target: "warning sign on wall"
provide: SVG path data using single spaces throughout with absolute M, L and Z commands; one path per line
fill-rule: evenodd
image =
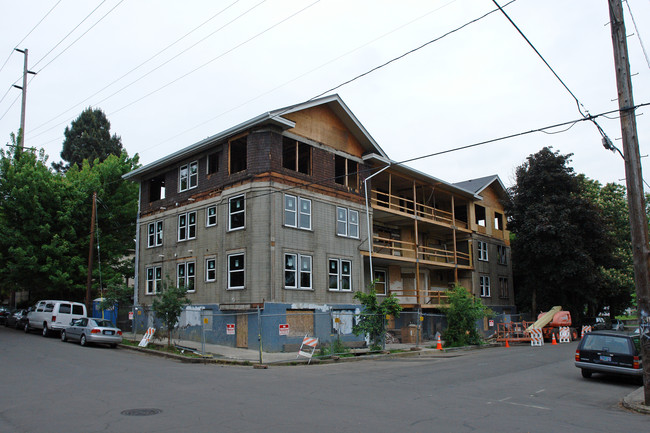
M 289 324 L 279 324 L 279 335 L 289 335 Z
M 235 335 L 235 324 L 226 324 L 226 327 L 227 335 Z

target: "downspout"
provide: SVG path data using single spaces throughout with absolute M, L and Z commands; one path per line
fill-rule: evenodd
M 367 190 L 367 180 L 369 180 L 376 175 L 379 174 L 390 167 L 390 163 L 389 165 L 380 170 L 368 177 L 364 179 L 365 204 L 366 208 L 367 231 L 368 237 L 369 259 L 369 264 L 370 276 L 371 282 L 374 282 L 373 276 L 372 255 L 373 246 L 372 245 L 371 229 L 370 225 L 369 214 L 368 195 Z
M 134 280 L 134 297 L 133 304 L 134 306 L 139 305 L 138 288 L 139 290 L 139 261 L 140 227 L 141 193 L 141 188 L 142 182 L 140 181 L 138 188 L 138 207 L 136 219 L 136 227 L 135 250 Z

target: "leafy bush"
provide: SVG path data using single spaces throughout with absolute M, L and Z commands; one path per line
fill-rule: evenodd
M 364 308 L 360 316 L 358 323 L 353 326 L 353 331 L 355 335 L 368 334 L 371 341 L 371 350 L 380 350 L 386 331 L 384 324 L 384 318 L 388 315 L 393 315 L 398 317 L 402 308 L 393 294 L 385 297 L 383 301 L 379 304 L 374 288 L 371 288 L 369 293 L 356 292 L 354 298 L 359 300 Z
M 461 346 L 481 344 L 483 340 L 477 329 L 476 324 L 477 321 L 487 316 L 491 316 L 492 312 L 477 299 L 470 294 L 464 287 L 458 285 L 448 292 L 449 300 L 449 306 L 443 308 L 447 319 L 448 325 L 447 329 L 443 332 L 443 338 L 447 346 L 456 347 Z

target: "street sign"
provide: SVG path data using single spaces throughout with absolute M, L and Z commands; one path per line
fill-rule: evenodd
M 489 321 L 489 327 L 494 327 L 494 321 L 495 320 L 491 319 Z
M 226 324 L 226 327 L 227 335 L 235 335 L 235 324 Z
M 134 317 L 133 312 L 129 312 L 128 318 L 130 319 L 128 320 L 133 320 Z
M 289 335 L 289 324 L 279 324 L 279 335 Z

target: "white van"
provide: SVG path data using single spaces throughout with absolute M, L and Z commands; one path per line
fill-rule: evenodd
M 59 332 L 70 324 L 73 319 L 83 318 L 87 316 L 87 311 L 85 305 L 81 303 L 75 302 L 56 300 L 44 300 L 38 302 L 27 315 L 28 320 L 24 329 L 26 333 L 33 329 L 41 329 L 44 337 L 48 336 L 53 332 Z

